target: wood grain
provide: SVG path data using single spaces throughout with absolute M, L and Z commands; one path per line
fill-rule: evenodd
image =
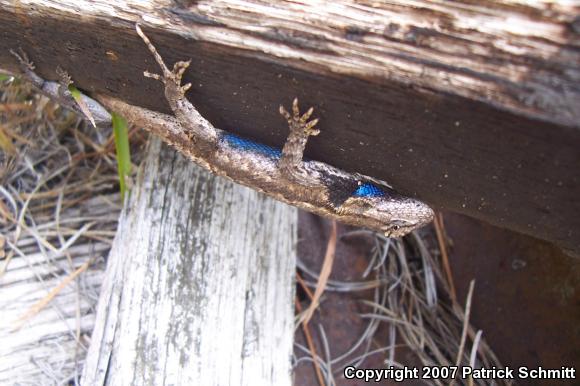
M 212 385 L 291 385 L 291 364 L 294 318 L 294 286 L 297 210 L 206 172 L 155 139 L 149 147 L 146 160 L 120 221 L 118 232 L 109 257 L 105 280 L 101 292 L 95 326 L 81 384 L 94 385 L 151 385 L 155 384 Z

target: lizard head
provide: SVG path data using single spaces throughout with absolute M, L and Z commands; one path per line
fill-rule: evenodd
M 433 220 L 434 214 L 433 210 L 426 204 L 416 199 L 400 195 L 391 189 L 385 186 L 379 186 L 370 182 L 360 183 L 357 189 L 353 194 L 341 208 L 343 213 L 349 212 L 350 216 L 357 218 L 361 225 L 371 228 L 382 233 L 386 236 L 395 238 L 404 236 L 412 231 L 429 223 Z M 356 219 L 353 223 L 357 223 Z
M 403 236 L 418 228 L 428 224 L 433 220 L 434 214 L 433 210 L 426 204 L 418 200 L 406 197 L 404 198 L 399 198 L 396 202 L 385 200 L 381 202 L 377 203 L 377 219 L 381 219 L 386 220 L 384 224 L 380 226 L 380 230 L 385 236 L 394 238 Z

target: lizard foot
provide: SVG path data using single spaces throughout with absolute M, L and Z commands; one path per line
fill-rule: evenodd
M 73 110 L 79 112 L 79 110 L 89 122 L 95 127 L 97 127 L 93 114 L 89 105 L 87 104 L 88 100 L 81 94 L 79 90 L 70 86 L 74 83 L 71 77 L 65 70 L 60 67 L 57 67 L 56 72 L 59 79 L 58 97 L 61 104 Z M 97 103 L 92 103 L 95 101 L 91 102 L 94 111 L 100 111 L 96 108 L 102 107 Z
M 302 115 L 300 115 L 298 104 L 298 99 L 294 98 L 292 106 L 292 115 L 280 104 L 279 110 L 280 114 L 286 119 L 290 128 L 291 132 L 302 132 L 306 137 L 311 136 L 316 136 L 321 132 L 313 127 L 318 123 L 319 119 L 318 118 L 308 121 L 314 110 L 312 106 L 307 112 Z
M 26 53 L 20 48 L 18 53 L 10 48 L 10 53 L 17 59 L 22 68 L 26 71 L 34 71 L 35 67 L 33 63 L 28 57 Z
M 62 87 L 64 89 L 68 89 L 69 86 L 73 83 L 72 79 L 68 73 L 60 67 L 57 67 L 56 72 L 59 78 L 59 83 Z
M 185 98 L 185 93 L 191 88 L 191 82 L 184 85 L 181 84 L 183 75 L 185 71 L 190 65 L 191 61 L 179 61 L 175 63 L 172 70 L 169 70 L 165 63 L 156 49 L 148 38 L 143 32 L 138 24 L 136 26 L 136 31 L 145 43 L 157 62 L 161 69 L 162 73 L 161 75 L 145 71 L 144 76 L 155 79 L 162 82 L 165 86 L 167 95 L 168 93 L 172 98 L 180 99 Z
M 183 74 L 190 65 L 190 61 L 179 61 L 175 63 L 172 70 L 169 70 L 167 66 L 156 49 L 148 38 L 143 32 L 138 23 L 135 27 L 137 33 L 144 42 L 155 59 L 161 70 L 161 74 L 144 73 L 145 76 L 156 79 L 164 84 L 164 91 L 165 97 L 169 105 L 180 124 L 187 133 L 188 139 L 197 147 L 199 151 L 205 154 L 213 154 L 217 145 L 218 137 L 218 131 L 198 113 L 196 109 L 184 95 L 191 87 L 191 83 L 182 84 Z
M 278 166 L 282 174 L 288 179 L 305 187 L 313 187 L 320 186 L 320 182 L 317 177 L 307 170 L 302 160 L 305 147 L 309 137 L 318 135 L 321 132 L 313 127 L 318 123 L 318 119 L 309 120 L 314 110 L 311 106 L 302 116 L 300 112 L 297 98 L 294 98 L 292 106 L 292 113 L 290 113 L 281 105 L 279 109 L 280 114 L 287 120 L 290 130 L 289 134 L 282 150 L 282 154 Z

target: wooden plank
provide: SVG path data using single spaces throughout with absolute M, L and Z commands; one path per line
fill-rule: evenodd
M 439 208 L 448 209 L 556 243 L 563 248 L 580 253 L 580 179 L 577 172 L 580 168 L 580 6 L 573 3 L 503 1 L 463 2 L 424 1 L 379 3 L 341 0 L 326 4 L 288 1 L 229 0 L 184 2 L 158 1 L 71 1 L 25 1 L 16 3 L 0 0 L 0 66 L 15 70 L 15 62 L 7 50 L 21 45 L 37 62 L 40 74 L 53 79 L 57 64 L 69 71 L 81 89 L 112 95 L 133 104 L 164 112 L 168 111 L 158 84 L 141 76 L 142 70 L 157 68 L 133 28 L 138 20 L 168 62 L 192 57 L 192 66 L 185 79 L 193 83 L 190 99 L 216 126 L 280 147 L 288 133 L 276 110 L 280 103 L 288 104 L 294 96 L 317 108 L 322 134 L 308 143 L 307 156 L 350 171 L 356 171 L 388 181 L 403 193 L 414 195 Z
M 293 307 L 297 210 L 255 192 L 210 174 L 154 139 L 148 149 L 146 160 L 122 217 L 109 259 L 98 308 L 97 319 L 84 371 L 82 384 L 92 385 L 175 384 L 194 385 L 290 385 L 294 311 Z

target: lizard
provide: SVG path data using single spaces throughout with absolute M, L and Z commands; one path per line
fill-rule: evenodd
M 191 87 L 190 83 L 182 84 L 182 76 L 190 65 L 190 61 L 177 61 L 170 70 L 157 50 L 137 23 L 135 29 L 161 69 L 161 75 L 145 71 L 143 76 L 163 82 L 165 98 L 175 116 L 155 112 L 103 95 L 95 97 L 108 108 L 124 116 L 129 121 L 146 127 L 193 161 L 211 172 L 263 193 L 275 199 L 325 217 L 347 224 L 366 228 L 382 233 L 388 237 L 400 237 L 433 221 L 434 213 L 431 207 L 417 199 L 399 194 L 387 183 L 361 174 L 344 171 L 319 161 L 305 159 L 303 154 L 309 137 L 318 135 L 321 131 L 315 127 L 320 119 L 310 119 L 315 111 L 312 107 L 302 114 L 299 109 L 298 98 L 294 99 L 290 111 L 280 105 L 279 112 L 286 121 L 290 131 L 284 146 L 279 149 L 218 129 L 202 116 L 187 98 L 186 93 Z M 31 63 L 13 52 L 19 59 L 27 77 L 40 78 L 32 72 Z M 71 80 L 61 76 L 61 89 Z M 36 78 L 36 84 L 44 85 Z

